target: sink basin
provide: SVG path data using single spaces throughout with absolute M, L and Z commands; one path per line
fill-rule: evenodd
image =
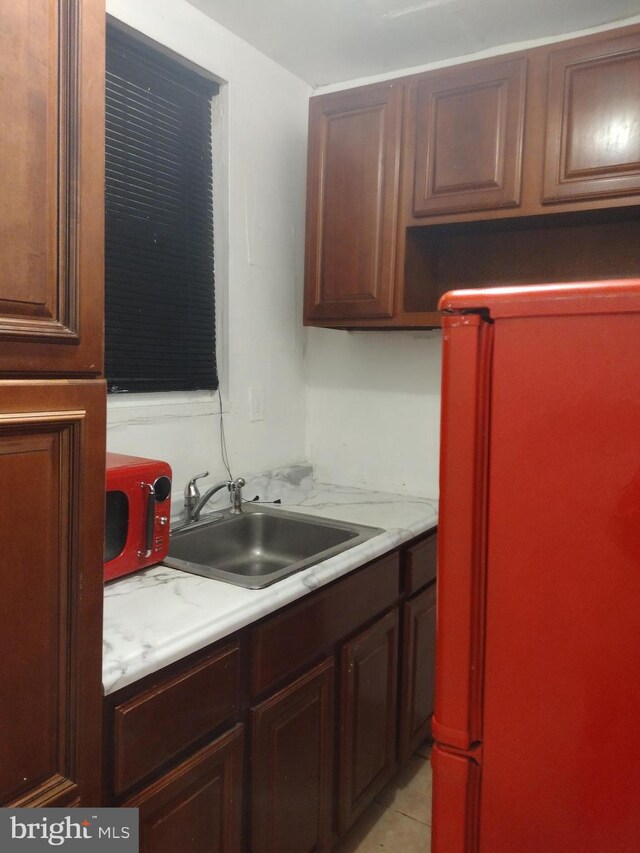
M 250 506 L 241 514 L 234 515 L 228 510 L 172 532 L 169 552 L 164 561 L 166 565 L 192 573 L 253 589 L 259 589 L 361 543 L 384 531 L 378 528 L 347 523 L 285 511 Z

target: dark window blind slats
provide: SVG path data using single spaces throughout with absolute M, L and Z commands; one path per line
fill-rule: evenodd
M 106 330 L 105 367 L 110 392 L 217 389 L 213 278 L 213 236 L 211 144 L 211 98 L 217 91 L 217 85 L 110 27 L 107 40 L 106 129 Z

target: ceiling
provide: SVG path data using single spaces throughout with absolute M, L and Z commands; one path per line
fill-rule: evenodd
M 568 33 L 622 20 L 640 14 L 640 0 L 187 0 L 193 5 L 295 74 L 315 86 L 360 78 L 470 54 L 506 44 Z

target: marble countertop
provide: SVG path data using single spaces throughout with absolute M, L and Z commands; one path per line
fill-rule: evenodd
M 282 508 L 291 508 L 298 512 L 383 528 L 384 532 L 353 548 L 260 590 L 249 590 L 226 583 L 189 574 L 161 565 L 128 576 L 105 586 L 104 621 L 103 684 L 107 695 L 228 635 L 383 554 L 437 524 L 437 500 L 315 483 L 307 466 L 297 467 L 251 479 L 244 491 L 247 499 L 257 493 L 263 501 L 282 500 Z

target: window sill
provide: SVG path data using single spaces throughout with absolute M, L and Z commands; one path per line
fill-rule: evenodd
M 165 392 L 129 394 L 111 394 L 107 396 L 108 426 L 155 421 L 166 418 L 188 418 L 220 415 L 217 391 L 194 391 L 192 392 Z M 223 400 L 223 413 L 228 413 L 231 407 L 229 401 Z

